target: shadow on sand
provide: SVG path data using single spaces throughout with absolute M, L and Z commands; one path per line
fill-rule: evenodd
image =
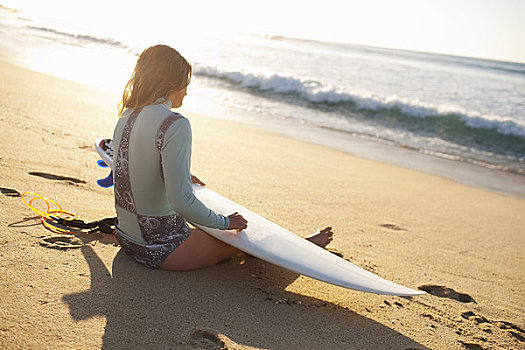
M 78 321 L 101 315 L 107 319 L 102 349 L 133 349 L 137 348 L 174 349 L 232 349 L 239 345 L 269 349 L 426 349 L 421 344 L 381 324 L 353 312 L 313 298 L 285 291 L 285 287 L 295 280 L 298 275 L 254 258 L 249 259 L 243 264 L 233 261 L 202 270 L 190 272 L 172 272 L 147 269 L 131 260 L 121 251 L 115 256 L 111 275 L 102 261 L 89 245 L 84 245 L 81 250 L 89 266 L 91 277 L 91 289 L 84 292 L 65 295 L 63 299 L 69 306 L 72 317 Z

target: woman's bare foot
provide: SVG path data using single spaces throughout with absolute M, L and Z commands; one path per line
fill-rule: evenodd
M 332 227 L 327 227 L 322 230 L 316 232 L 310 236 L 306 237 L 305 239 L 323 248 L 325 248 L 333 239 L 333 232 Z

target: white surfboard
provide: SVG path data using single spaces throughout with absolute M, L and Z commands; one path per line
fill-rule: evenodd
M 285 229 L 242 206 L 226 198 L 207 188 L 193 184 L 195 196 L 211 209 L 224 215 L 228 215 L 238 211 L 248 222 L 248 228 L 240 232 L 215 229 L 195 224 L 199 228 L 218 239 L 254 256 L 271 263 L 309 277 L 342 287 L 379 294 L 403 296 L 411 296 L 425 294 L 425 292 L 412 289 L 384 279 L 345 260 Z M 111 167 L 113 162 L 112 156 L 113 150 L 109 139 L 96 139 L 95 144 L 96 150 L 107 165 Z

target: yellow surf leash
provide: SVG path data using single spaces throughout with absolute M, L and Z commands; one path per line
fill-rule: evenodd
M 53 232 L 60 233 L 65 233 L 72 234 L 77 233 L 77 231 L 73 231 L 60 227 L 53 225 L 52 222 L 54 222 L 58 219 L 73 220 L 76 218 L 76 214 L 72 212 L 64 210 L 62 208 L 58 203 L 39 194 L 29 191 L 28 191 L 21 194 L 21 198 L 24 203 L 35 213 L 40 216 L 42 224 L 48 229 Z M 45 206 L 44 210 L 39 209 L 32 204 L 36 201 L 42 201 Z M 25 199 L 30 196 L 32 196 L 32 198 L 28 200 Z M 66 215 L 66 217 L 61 217 L 62 215 Z
M 64 234 L 74 234 L 84 232 L 80 229 L 92 229 L 86 233 L 91 233 L 99 231 L 110 234 L 115 232 L 113 229 L 115 218 L 109 218 L 89 223 L 76 219 L 77 215 L 73 212 L 65 210 L 56 202 L 39 194 L 30 191 L 26 191 L 20 195 L 23 202 L 34 212 L 40 216 L 42 224 L 49 230 L 56 233 Z M 45 209 L 39 209 L 32 203 L 36 201 L 41 201 L 45 207 Z

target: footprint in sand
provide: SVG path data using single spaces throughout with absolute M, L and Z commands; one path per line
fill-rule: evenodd
M 381 227 L 396 231 L 407 231 L 407 229 L 405 229 L 395 224 L 394 224 L 386 223 L 388 224 L 383 224 L 379 226 Z
M 462 341 L 457 341 L 465 347 L 465 349 L 472 350 L 485 350 L 485 348 L 479 344 L 466 342 Z
M 81 248 L 84 244 L 82 240 L 77 237 L 73 236 L 51 236 L 43 238 L 40 242 L 40 246 L 41 245 L 47 248 L 54 249 L 62 250 L 71 249 Z
M 75 184 L 84 184 L 87 182 L 85 181 L 77 178 L 65 176 L 50 174 L 51 173 L 37 172 L 29 172 L 29 175 L 36 176 L 51 180 L 64 181 L 66 181 Z
M 463 312 L 461 315 L 461 317 L 468 320 L 468 319 L 472 319 L 476 324 L 487 323 L 493 323 L 490 321 L 485 317 L 480 315 L 476 315 L 475 313 L 471 311 L 466 311 L 468 312 Z
M 447 298 L 459 301 L 465 303 L 471 302 L 476 303 L 476 301 L 469 295 L 464 293 L 460 293 L 450 288 L 444 286 L 432 285 L 423 285 L 418 287 L 419 289 L 424 291 L 432 295 L 444 298 Z
M 4 195 L 12 197 L 20 197 L 21 193 L 14 189 L 0 187 L 0 192 Z
M 523 343 L 525 343 L 525 330 L 521 328 L 515 324 L 512 323 L 507 321 L 495 321 L 499 326 L 500 329 L 508 331 L 510 336 L 514 338 Z
M 192 334 L 191 332 L 188 343 L 190 349 L 209 350 L 216 350 L 239 349 L 239 348 L 246 349 L 253 349 L 252 347 L 244 345 L 239 344 L 229 338 L 225 335 L 210 329 L 196 329 Z
M 466 311 L 461 314 L 461 317 L 467 320 L 472 321 L 479 326 L 487 326 L 494 325 L 498 327 L 502 330 L 507 331 L 509 336 L 514 338 L 520 342 L 525 342 L 525 330 L 524 330 L 515 324 L 507 321 L 494 321 L 490 320 L 484 316 L 477 314 L 472 311 Z
M 193 332 L 190 336 L 189 344 L 192 348 L 197 349 L 225 349 L 225 344 L 218 336 L 218 335 L 213 332 L 208 330 L 198 329 Z

